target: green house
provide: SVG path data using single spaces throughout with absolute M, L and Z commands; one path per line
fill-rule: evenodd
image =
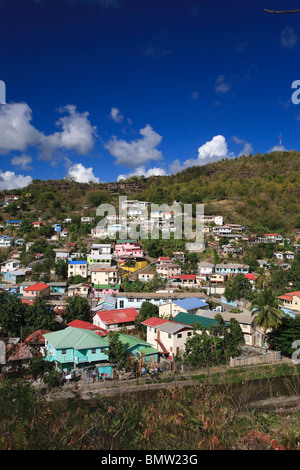
M 138 359 L 143 355 L 146 363 L 153 361 L 158 362 L 158 351 L 154 348 L 148 343 L 133 336 L 124 334 L 119 334 L 119 340 L 126 346 L 128 354 L 137 357 Z
M 108 352 L 109 344 L 107 338 L 98 336 L 95 332 L 85 329 L 73 327 L 68 327 L 64 329 L 56 332 L 48 333 L 44 335 L 45 341 L 45 345 L 43 349 L 43 354 L 46 360 L 52 362 L 57 362 L 64 369 L 70 370 L 75 369 L 78 367 L 85 367 L 89 365 L 108 361 Z

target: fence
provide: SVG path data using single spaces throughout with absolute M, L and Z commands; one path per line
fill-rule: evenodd
M 230 357 L 230 367 L 245 366 L 247 365 L 264 364 L 279 362 L 281 361 L 281 352 L 279 351 L 270 351 L 266 353 L 252 355 L 248 356 L 244 356 Z

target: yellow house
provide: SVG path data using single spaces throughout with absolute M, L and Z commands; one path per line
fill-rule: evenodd
M 125 264 L 125 262 L 121 264 L 120 262 L 120 268 L 126 271 L 133 273 L 147 266 L 148 265 L 148 261 L 146 260 L 141 260 L 139 261 L 135 261 L 135 266 L 129 267 L 128 268 Z
M 300 311 L 300 291 L 295 291 L 297 292 L 291 292 L 278 297 L 278 298 L 281 302 L 283 307 L 289 309 L 297 311 Z

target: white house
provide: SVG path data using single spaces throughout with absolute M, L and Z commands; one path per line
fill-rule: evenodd
M 193 327 L 187 325 L 169 321 L 159 318 L 153 317 L 141 323 L 147 327 L 147 342 L 157 349 L 162 354 L 172 360 L 177 355 L 181 353 L 185 350 L 185 346 L 186 340 L 194 335 Z

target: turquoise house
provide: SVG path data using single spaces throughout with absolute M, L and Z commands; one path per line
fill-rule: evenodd
M 145 363 L 150 363 L 151 361 L 158 362 L 158 351 L 150 344 L 133 336 L 124 334 L 119 334 L 119 340 L 125 345 L 127 349 L 128 355 L 135 356 L 138 360 L 143 356 L 145 360 Z
M 108 352 L 109 344 L 106 337 L 101 337 L 92 331 L 80 328 L 68 327 L 63 330 L 55 332 L 48 333 L 44 335 L 45 341 L 45 345 L 43 349 L 43 353 L 45 360 L 58 363 L 58 368 L 73 370 L 78 368 L 90 366 L 90 365 L 109 361 L 108 360 Z

